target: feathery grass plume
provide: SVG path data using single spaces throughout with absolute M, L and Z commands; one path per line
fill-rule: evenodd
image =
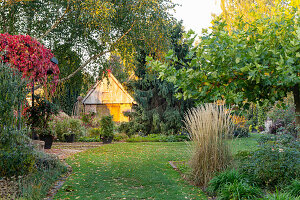
M 195 108 L 190 109 L 185 115 L 184 122 L 187 130 L 190 134 L 191 140 L 193 141 L 192 146 L 193 154 L 189 162 L 192 169 L 192 177 L 195 184 L 202 186 L 206 186 L 215 173 L 225 169 L 231 161 L 231 154 L 229 148 L 225 142 L 225 139 L 230 137 L 232 130 L 232 122 L 230 118 L 230 111 L 223 105 L 209 104 L 205 104 Z

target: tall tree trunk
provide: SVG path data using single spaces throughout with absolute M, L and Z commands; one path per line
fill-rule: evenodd
M 299 84 L 296 84 L 293 89 L 294 100 L 296 108 L 295 113 L 296 111 L 296 125 L 299 126 L 300 126 L 300 99 Z M 299 135 L 298 136 L 299 138 Z

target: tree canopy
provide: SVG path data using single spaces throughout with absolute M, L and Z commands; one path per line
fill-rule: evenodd
M 124 58 L 128 59 L 132 58 L 136 45 L 142 42 L 146 43 L 147 47 L 158 54 L 162 54 L 169 43 L 168 36 L 168 29 L 163 28 L 172 20 L 167 10 L 174 8 L 174 4 L 169 0 L 103 0 L 99 1 L 83 0 L 71 0 L 65 1 L 55 0 L 51 1 L 39 0 L 35 1 L 12 1 L 9 3 L 0 2 L 0 32 L 7 32 L 12 35 L 17 34 L 26 34 L 38 39 L 52 49 L 61 44 L 67 44 L 81 57 L 81 65 L 75 72 L 81 71 L 85 67 L 92 67 L 91 63 L 99 58 L 103 58 L 106 53 L 115 51 Z M 72 73 L 65 78 L 70 79 L 76 73 Z
M 151 67 L 159 72 L 162 79 L 165 79 L 175 84 L 178 90 L 177 97 L 190 98 L 196 99 L 199 103 L 221 99 L 225 99 L 229 103 L 233 103 L 241 105 L 247 105 L 251 102 L 261 101 L 268 99 L 271 103 L 282 99 L 289 91 L 293 91 L 297 110 L 299 113 L 300 53 L 300 35 L 299 12 L 297 8 L 293 8 L 293 17 L 290 17 L 291 13 L 287 13 L 283 11 L 273 16 L 269 16 L 250 22 L 239 19 L 239 15 L 235 17 L 236 29 L 229 31 L 226 29 L 227 23 L 222 16 L 216 19 L 210 33 L 207 33 L 202 36 L 198 45 L 194 46 L 195 37 L 192 37 L 192 33 L 187 34 L 186 41 L 189 46 L 189 52 L 185 59 L 190 60 L 186 64 L 176 57 L 173 51 L 170 51 L 166 58 L 173 64 L 165 64 L 152 60 Z M 180 63 L 186 67 L 178 70 L 174 67 L 176 63 Z
M 293 18 L 295 13 L 294 14 L 294 9 L 300 6 L 300 0 L 292 0 L 288 1 L 284 0 L 221 0 L 221 7 L 223 12 L 222 15 L 223 18 L 226 22 L 226 29 L 229 31 L 236 29 L 236 28 L 241 29 L 241 28 L 246 29 L 248 28 L 248 23 L 251 24 L 256 21 L 264 18 L 271 17 L 269 18 L 275 17 L 284 13 L 286 18 Z M 244 27 L 239 27 L 239 21 L 245 22 Z

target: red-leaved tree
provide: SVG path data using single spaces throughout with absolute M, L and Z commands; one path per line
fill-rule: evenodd
M 56 87 L 59 76 L 59 69 L 57 65 L 50 61 L 54 56 L 51 51 L 35 39 L 27 35 L 11 35 L 7 33 L 5 34 L 0 34 L 0 59 L 5 63 L 9 63 L 11 67 L 17 68 L 22 73 L 24 78 L 28 78 L 32 82 L 33 80 L 38 84 L 45 86 L 50 86 L 52 92 L 54 92 Z

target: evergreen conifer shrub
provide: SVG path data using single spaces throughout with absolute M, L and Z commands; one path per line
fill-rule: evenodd
M 135 65 L 135 74 L 139 79 L 132 81 L 129 85 L 129 89 L 133 91 L 135 101 L 136 99 L 137 104 L 134 108 L 135 112 L 130 114 L 131 121 L 125 125 L 121 125 L 123 129 L 129 136 L 137 134 L 141 135 L 156 134 L 174 135 L 179 133 L 181 131 L 183 124 L 184 113 L 194 105 L 194 100 L 186 100 L 175 97 L 176 90 L 173 84 L 167 81 L 159 79 L 159 74 L 153 71 L 147 66 L 146 57 L 149 55 L 156 57 L 154 53 L 150 52 L 145 48 L 140 47 L 137 51 Z M 186 45 L 178 43 L 181 41 L 183 32 L 181 24 L 177 24 L 172 30 L 171 40 L 172 42 L 170 46 L 174 51 L 178 57 L 184 59 L 187 53 Z M 177 63 L 176 68 L 181 69 L 182 65 Z
M 101 138 L 113 138 L 114 134 L 114 127 L 113 116 L 109 115 L 110 116 L 103 116 L 100 121 L 101 134 L 100 135 Z

